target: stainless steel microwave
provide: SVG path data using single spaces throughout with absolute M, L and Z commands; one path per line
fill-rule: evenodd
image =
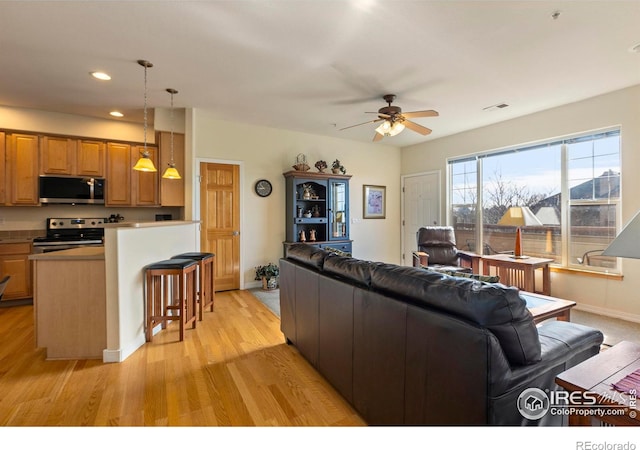
M 40 176 L 39 181 L 39 195 L 41 203 L 74 204 L 105 204 L 105 178 L 77 177 Z

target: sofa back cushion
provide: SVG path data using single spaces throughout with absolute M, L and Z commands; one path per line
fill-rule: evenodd
M 324 264 L 324 260 L 328 253 L 323 250 L 308 244 L 293 244 L 286 247 L 287 248 L 285 257 L 299 262 L 317 270 L 322 270 Z
M 457 278 L 434 272 L 412 267 L 405 267 L 388 264 L 379 264 L 371 267 L 371 287 L 394 297 L 408 301 L 419 306 L 436 308 L 456 315 L 488 329 L 496 336 L 507 358 L 512 365 L 524 365 L 538 362 L 541 358 L 541 348 L 537 328 L 530 313 L 526 307 L 526 301 L 520 297 L 518 289 L 497 284 L 489 284 L 470 279 Z
M 340 278 L 346 279 L 350 282 L 367 287 L 371 285 L 371 267 L 378 263 L 371 262 L 348 257 L 340 256 L 333 254 L 329 254 L 325 259 L 323 267 L 323 273 Z

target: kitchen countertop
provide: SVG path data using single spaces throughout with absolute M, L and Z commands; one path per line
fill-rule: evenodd
M 33 239 L 23 238 L 0 238 L 0 244 L 20 243 L 30 243 L 34 240 Z
M 92 247 L 81 247 L 38 254 L 29 255 L 29 260 L 104 260 L 104 246 L 94 246 Z
M 118 228 L 122 227 L 139 228 L 155 227 L 172 226 L 189 224 L 200 223 L 200 221 L 171 220 L 161 221 L 137 222 L 127 222 L 105 223 L 103 228 Z

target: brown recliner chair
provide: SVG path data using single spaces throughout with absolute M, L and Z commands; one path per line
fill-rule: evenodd
M 413 251 L 413 267 L 419 267 L 432 268 L 440 270 L 464 272 L 478 274 L 480 273 L 480 262 L 481 256 L 474 253 L 459 250 L 456 246 L 455 233 L 453 227 L 449 226 L 430 226 L 420 228 L 417 233 L 417 251 Z

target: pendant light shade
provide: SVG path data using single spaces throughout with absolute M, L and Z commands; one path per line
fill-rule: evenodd
M 154 165 L 152 160 L 150 158 L 150 154 L 147 148 L 147 69 L 153 67 L 153 64 L 148 61 L 142 60 L 137 60 L 138 64 L 144 67 L 144 143 L 144 147 L 142 152 L 140 152 L 140 157 L 133 169 L 137 171 L 150 172 L 156 172 L 157 170 Z
M 178 171 L 175 166 L 174 155 L 174 146 L 173 117 L 174 109 L 173 96 L 179 92 L 174 89 L 169 88 L 165 90 L 170 93 L 171 97 L 170 122 L 171 122 L 170 145 L 170 160 L 168 164 L 168 167 L 163 174 L 161 178 L 170 179 L 182 179 Z

